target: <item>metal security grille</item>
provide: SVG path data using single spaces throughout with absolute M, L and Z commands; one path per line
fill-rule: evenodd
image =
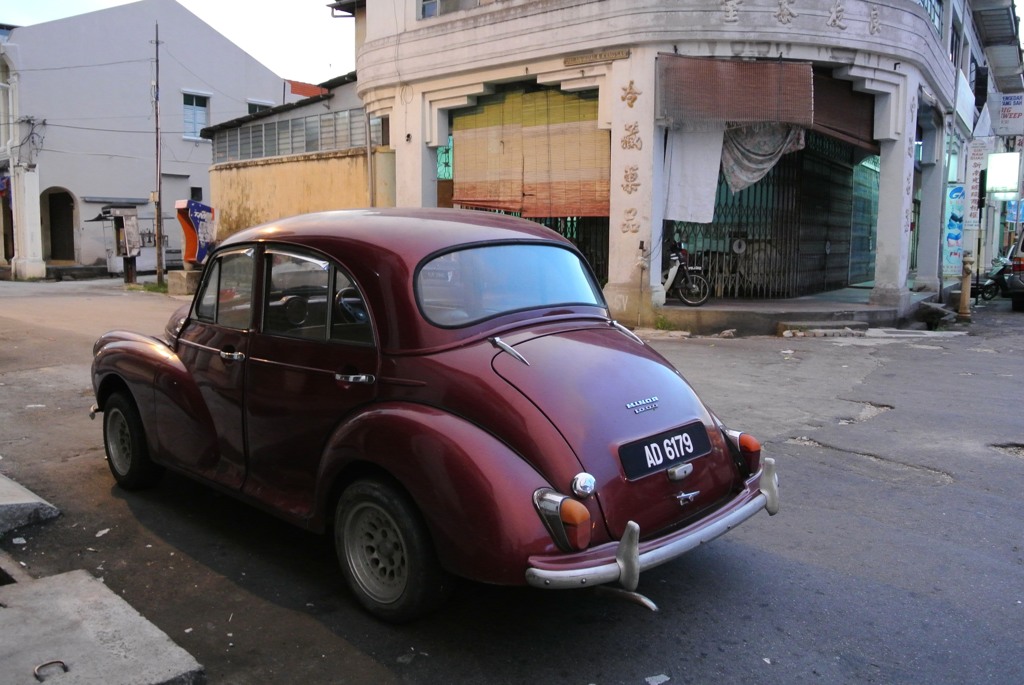
M 602 288 L 608 282 L 609 243 L 609 230 L 610 222 L 607 217 L 523 217 L 553 230 L 570 240 L 580 250 L 595 273 Z M 459 204 L 459 207 L 513 216 L 522 217 L 521 213 L 496 210 L 490 208 Z
M 850 282 L 854 284 L 873 280 L 875 268 L 875 252 L 878 194 L 879 160 L 878 156 L 871 156 L 856 167 L 854 174 L 854 206 L 852 228 L 850 271 Z
M 713 297 L 747 298 L 790 297 L 796 290 L 797 263 L 794 257 L 799 236 L 799 217 L 796 205 L 799 171 L 798 154 L 785 155 L 777 166 L 759 182 L 735 194 L 731 193 L 723 177 L 719 178 L 714 219 L 712 223 L 670 222 L 667 235 L 675 233 L 689 252 L 691 264 L 699 264 L 711 284 Z
M 853 207 L 853 146 L 809 132 L 805 150 L 784 156 L 768 175 L 757 183 L 735 194 L 731 193 L 723 178 L 719 179 L 713 223 L 669 222 L 665 229 L 666 238 L 676 235 L 689 252 L 691 263 L 700 265 L 715 297 L 768 299 L 792 297 L 844 287 L 849 284 Z M 878 203 L 877 196 L 866 201 Z
M 608 281 L 609 229 L 610 223 L 608 217 L 549 217 L 530 219 L 556 231 L 573 242 L 583 254 L 594 271 L 603 287 Z

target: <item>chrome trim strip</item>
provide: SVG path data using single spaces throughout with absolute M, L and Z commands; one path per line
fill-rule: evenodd
M 531 586 L 544 589 L 572 589 L 619 581 L 630 582 L 632 573 L 626 573 L 623 566 L 629 567 L 630 546 L 639 544 L 627 532 L 620 544 L 614 560 L 590 568 L 566 570 L 549 570 L 528 568 L 525 575 L 527 583 Z M 713 524 L 698 529 L 663 546 L 638 555 L 638 572 L 642 572 L 667 562 L 705 543 L 712 541 L 766 508 L 768 498 L 762 491 L 749 502 Z M 620 564 L 619 557 L 625 562 Z
M 507 353 L 519 361 L 530 367 L 530 365 L 526 358 L 517 351 L 509 344 L 503 341 L 498 336 L 494 336 L 489 339 L 494 346 Z
M 631 330 L 614 320 L 609 320 L 609 325 L 615 328 L 633 340 L 641 345 L 645 345 L 644 341 L 640 338 Z

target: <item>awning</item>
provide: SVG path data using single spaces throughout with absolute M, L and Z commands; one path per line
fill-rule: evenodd
M 732 124 L 783 123 L 809 128 L 814 123 L 814 87 L 812 65 L 804 62 L 758 61 L 688 57 L 670 54 L 658 54 L 657 59 L 657 117 L 671 127 L 690 131 L 715 130 L 725 122 Z

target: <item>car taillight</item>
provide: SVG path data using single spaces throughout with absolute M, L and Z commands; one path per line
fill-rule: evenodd
M 564 551 L 571 552 L 585 549 L 591 544 L 592 524 L 589 509 L 579 501 L 546 488 L 541 488 L 534 493 L 534 503 L 541 518 L 557 546 Z
M 761 446 L 759 441 L 750 434 L 742 433 L 739 437 L 739 445 L 741 453 L 749 467 L 750 473 L 755 473 L 760 469 L 761 453 Z
M 733 452 L 734 458 L 738 451 L 738 456 L 746 464 L 748 473 L 750 475 L 757 473 L 761 466 L 761 446 L 759 441 L 751 435 L 737 431 L 723 428 L 723 433 L 730 444 L 730 448 Z
M 1012 272 L 1017 275 L 1024 275 L 1024 257 L 1016 257 L 1012 259 Z

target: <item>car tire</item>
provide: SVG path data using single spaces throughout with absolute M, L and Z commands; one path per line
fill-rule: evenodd
M 452 580 L 439 564 L 427 529 L 411 500 L 397 488 L 381 480 L 360 480 L 346 488 L 339 500 L 336 510 L 334 531 L 336 551 L 342 571 L 350 588 L 363 607 L 378 618 L 395 623 L 406 622 L 420 617 L 439 607 L 451 592 Z
M 137 490 L 155 485 L 163 470 L 150 460 L 144 427 L 137 408 L 132 398 L 124 393 L 117 393 L 108 398 L 105 404 L 103 414 L 103 428 L 104 444 L 108 466 L 119 486 L 127 490 Z
M 1024 296 L 1014 296 L 1012 298 L 1011 305 L 1012 311 L 1019 312 L 1024 312 Z

